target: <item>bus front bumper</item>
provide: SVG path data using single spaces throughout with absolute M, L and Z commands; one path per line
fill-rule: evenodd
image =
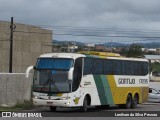
M 46 99 L 48 100 L 44 99 L 39 99 L 33 98 L 33 104 L 37 106 L 42 106 L 40 105 L 45 106 L 51 106 L 64 107 L 70 107 L 70 100 L 52 100 Z

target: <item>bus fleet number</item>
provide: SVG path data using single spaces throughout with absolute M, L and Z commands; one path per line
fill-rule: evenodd
M 148 79 L 139 79 L 139 83 L 142 84 L 148 84 Z

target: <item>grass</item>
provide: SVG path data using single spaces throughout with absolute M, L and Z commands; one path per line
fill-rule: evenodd
M 17 111 L 29 109 L 33 107 L 33 105 L 32 101 L 25 101 L 22 103 L 17 103 L 15 106 L 11 107 L 6 107 L 0 106 L 0 112 L 5 112 L 10 111 L 8 112 Z

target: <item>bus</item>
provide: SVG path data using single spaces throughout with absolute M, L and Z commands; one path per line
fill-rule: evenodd
M 87 51 L 83 51 L 78 53 L 50 53 L 41 55 L 37 60 L 36 65 L 32 68 L 34 69 L 33 88 L 33 101 L 34 105 L 49 106 L 51 111 L 56 111 L 57 107 L 63 107 L 72 108 L 79 107 L 81 111 L 87 111 L 89 106 L 95 106 L 99 107 L 102 106 L 118 105 L 124 107 L 128 109 L 132 108 L 136 108 L 138 104 L 146 102 L 148 98 L 149 84 L 149 69 L 148 60 L 140 58 L 128 58 L 120 56 L 119 54 L 102 52 Z

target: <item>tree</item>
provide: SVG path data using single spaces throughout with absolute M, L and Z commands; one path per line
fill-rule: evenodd
M 122 48 L 121 49 L 119 52 L 120 55 L 127 56 L 128 50 L 128 48 L 124 48 L 126 47 Z
M 150 66 L 150 71 L 153 71 L 160 72 L 160 63 L 158 62 L 153 62 L 155 63 L 151 63 Z
M 127 54 L 127 57 L 142 57 L 143 56 L 142 47 L 140 45 L 136 44 L 131 44 L 129 48 L 129 50 Z

